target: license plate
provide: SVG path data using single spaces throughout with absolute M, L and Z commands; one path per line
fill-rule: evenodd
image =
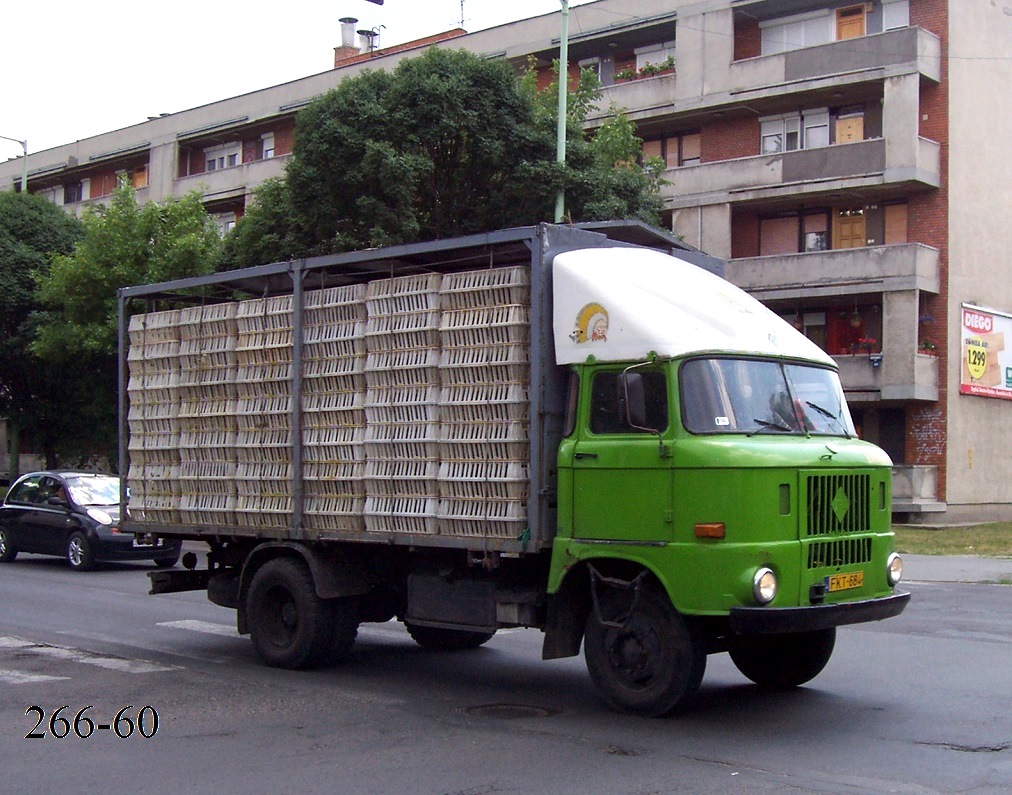
M 828 592 L 835 592 L 858 588 L 863 585 L 863 571 L 858 571 L 844 574 L 832 575 L 825 579 Z
M 141 537 L 135 536 L 131 545 L 135 548 L 152 548 L 156 546 L 161 546 L 163 540 L 158 538 L 157 542 L 149 537 Z

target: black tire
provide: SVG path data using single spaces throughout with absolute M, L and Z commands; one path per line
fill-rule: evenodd
M 247 617 L 253 644 L 259 656 L 268 666 L 292 669 L 306 669 L 316 667 L 325 661 L 331 649 L 333 609 L 332 603 L 317 596 L 310 571 L 302 561 L 291 558 L 279 558 L 266 562 L 254 575 L 246 599 Z
M 155 558 L 153 562 L 156 567 L 160 569 L 169 568 L 175 566 L 179 559 L 180 555 L 179 551 L 175 554 L 170 556 Z
M 602 624 L 593 609 L 587 621 L 584 642 L 584 656 L 592 679 L 612 706 L 620 711 L 652 717 L 659 717 L 671 713 L 697 691 L 704 675 L 706 663 L 705 645 L 671 604 L 666 595 L 656 589 L 648 588 L 642 591 L 633 611 L 620 629 Z M 606 621 L 622 621 L 628 612 L 632 596 L 626 593 L 600 594 L 601 617 Z
M 414 641 L 424 648 L 431 651 L 463 651 L 477 648 L 492 639 L 494 632 L 480 632 L 450 629 L 417 625 L 405 622 L 408 632 Z
M 8 534 L 4 528 L 0 527 L 0 563 L 6 563 L 14 561 L 20 551 L 14 545 L 10 543 Z
M 93 546 L 84 532 L 75 530 L 68 538 L 66 550 L 66 559 L 71 569 L 82 572 L 92 570 L 95 566 L 95 559 Z
M 328 657 L 328 662 L 338 662 L 347 658 L 355 641 L 360 620 L 360 612 L 358 599 L 353 597 L 330 600 L 333 615 L 332 622 L 332 632 Z
M 741 673 L 760 687 L 771 690 L 784 690 L 794 688 L 811 680 L 821 672 L 829 661 L 835 645 L 836 628 L 809 632 L 768 635 L 734 635 L 730 637 L 729 652 L 732 661 Z

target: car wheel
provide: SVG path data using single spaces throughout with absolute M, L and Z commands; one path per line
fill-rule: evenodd
M 406 627 L 413 640 L 425 649 L 432 651 L 463 651 L 477 648 L 492 639 L 494 632 L 481 632 L 449 629 L 416 625 L 407 623 Z
M 95 563 L 93 546 L 85 534 L 80 531 L 76 531 L 68 537 L 66 556 L 69 566 L 76 571 L 88 571 L 94 568 Z
M 0 528 L 0 563 L 5 563 L 13 561 L 17 556 L 19 551 L 14 545 L 10 543 L 6 529 Z
M 584 655 L 591 678 L 614 708 L 624 712 L 656 717 L 671 713 L 698 690 L 705 671 L 706 655 L 704 644 L 681 615 L 673 607 L 666 594 L 654 588 L 646 588 L 633 603 L 626 594 L 607 594 L 600 597 L 600 611 L 592 610 L 586 625 Z
M 160 569 L 174 567 L 178 561 L 180 556 L 179 551 L 176 554 L 164 557 L 156 558 L 153 560 L 155 566 Z
M 307 669 L 319 666 L 331 653 L 334 637 L 333 633 L 334 605 L 328 600 L 321 599 L 316 593 L 311 573 L 304 562 L 290 558 L 278 558 L 266 562 L 254 575 L 246 600 L 248 623 L 254 647 L 261 659 L 272 667 L 292 669 Z

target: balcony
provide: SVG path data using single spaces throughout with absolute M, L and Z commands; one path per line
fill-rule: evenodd
M 287 155 L 255 161 L 237 166 L 213 171 L 208 171 L 176 179 L 174 184 L 173 196 L 182 197 L 194 190 L 200 191 L 205 201 L 214 200 L 231 196 L 242 196 L 247 194 L 251 188 L 270 178 L 283 176 Z
M 940 181 L 939 144 L 915 136 L 907 141 L 892 140 L 888 146 L 882 138 L 830 146 L 714 162 L 668 170 L 663 175 L 668 182 L 661 190 L 666 206 L 672 209 L 731 201 L 736 202 L 841 191 L 850 188 L 865 188 L 886 185 L 913 190 L 939 187 Z
M 936 401 L 938 397 L 938 357 L 917 352 L 904 343 L 891 343 L 886 339 L 881 354 L 860 353 L 833 356 L 839 368 L 840 378 L 849 402 L 856 404 L 874 403 L 882 400 L 903 401 Z
M 938 294 L 940 281 L 940 258 L 938 250 L 918 243 L 735 259 L 727 262 L 725 278 L 763 301 L 916 290 Z
M 830 81 L 837 83 L 867 80 L 869 72 L 896 74 L 905 66 L 932 82 L 940 82 L 941 45 L 937 36 L 921 28 L 906 28 L 887 32 L 738 61 L 731 64 L 730 93 L 737 100 L 753 100 L 755 96 L 797 92 L 801 87 L 797 84 Z
M 598 93 L 598 106 L 588 114 L 588 124 L 592 126 L 611 116 L 611 106 L 622 108 L 630 118 L 636 119 L 653 116 L 660 112 L 669 112 L 676 101 L 676 73 L 666 73 L 649 77 L 642 77 L 601 87 Z

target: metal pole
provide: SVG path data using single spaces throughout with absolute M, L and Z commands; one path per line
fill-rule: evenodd
M 568 23 L 569 7 L 568 0 L 561 0 L 561 30 L 558 84 L 559 82 L 557 133 L 557 163 L 564 164 L 566 157 L 566 127 L 568 80 Z M 556 197 L 555 218 L 555 223 L 561 223 L 564 217 L 565 191 L 561 187 Z
M 16 139 L 5 136 L 0 136 L 0 138 L 18 143 L 22 146 L 23 150 L 22 176 L 21 181 L 21 192 L 26 195 L 27 191 L 27 159 L 28 153 L 27 140 Z

